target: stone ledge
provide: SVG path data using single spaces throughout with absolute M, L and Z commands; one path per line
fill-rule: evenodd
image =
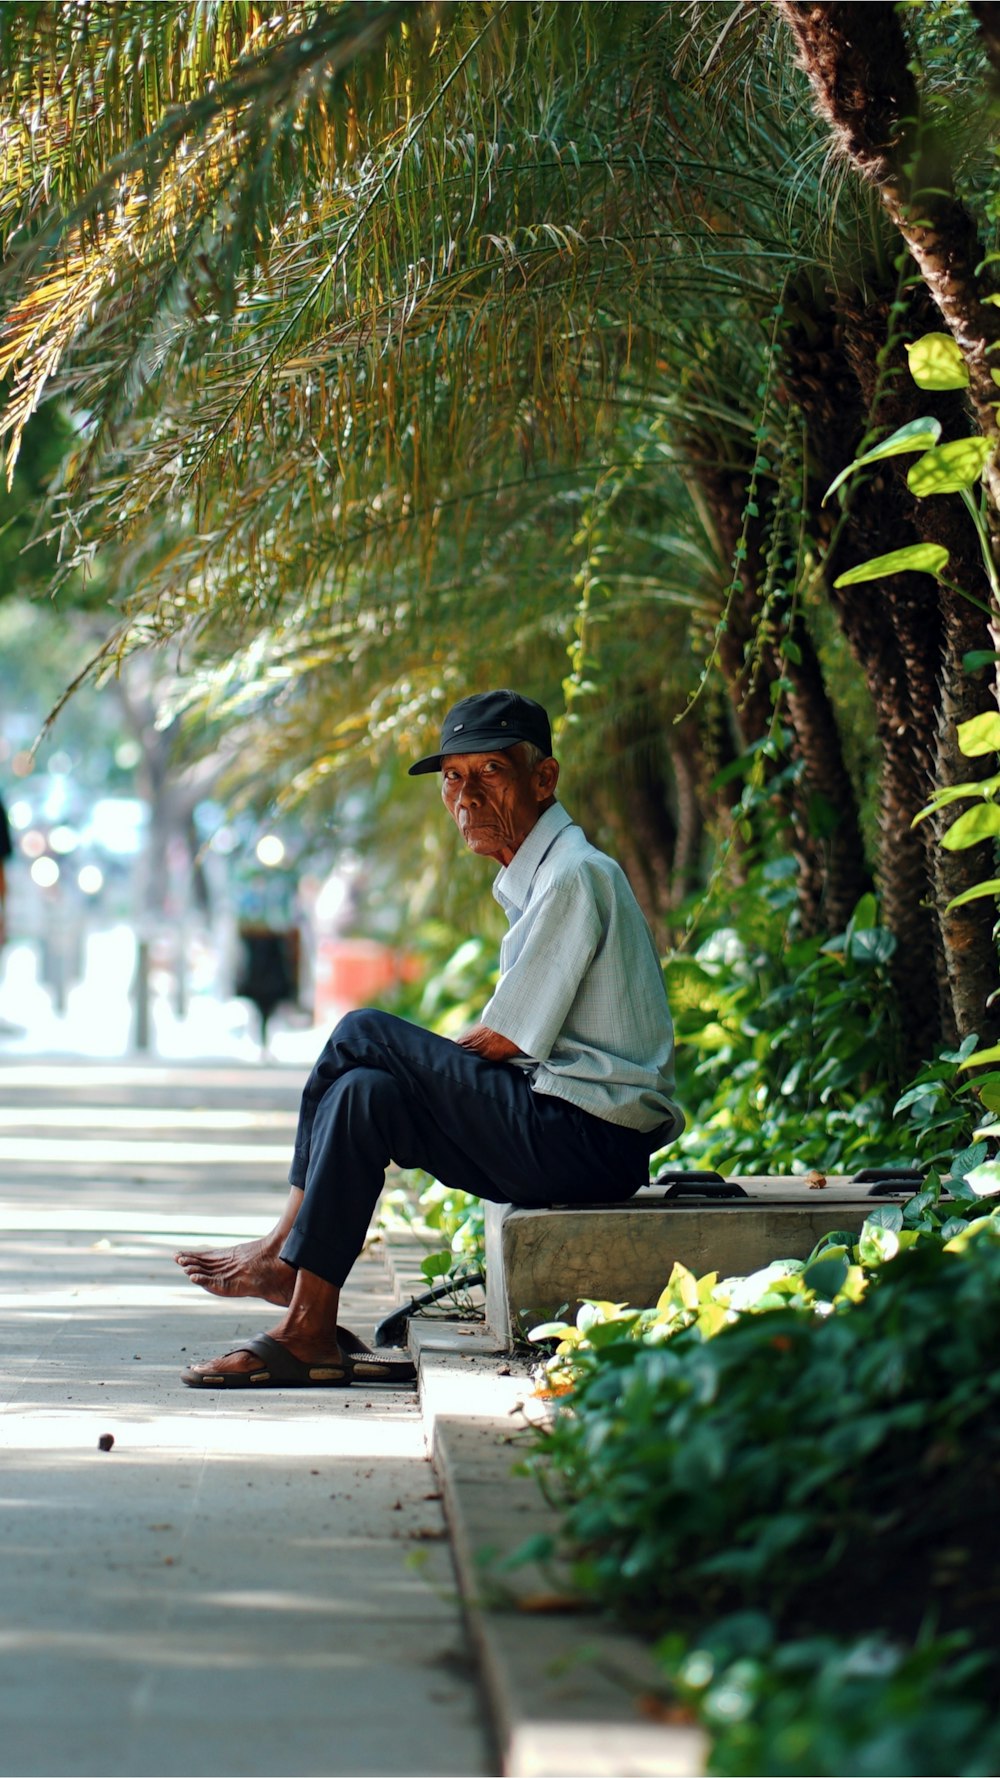
M 499 1342 L 510 1349 L 531 1325 L 567 1313 L 572 1319 L 583 1299 L 594 1298 L 645 1307 L 656 1303 L 676 1260 L 697 1275 L 715 1271 L 721 1277 L 745 1275 L 781 1258 L 805 1259 L 822 1236 L 837 1227 L 858 1234 L 867 1215 L 887 1197 L 872 1198 L 870 1184 L 831 1178 L 818 1187 L 803 1179 L 743 1178 L 732 1181 L 750 1191 L 750 1200 L 694 1201 L 689 1198 L 665 1199 L 663 1189 L 648 1188 L 623 1203 L 589 1208 L 563 1207 L 528 1209 L 488 1204 L 486 1208 L 487 1323 Z M 898 1195 L 911 1196 L 911 1186 Z
M 415 1320 L 411 1325 L 410 1344 L 418 1365 L 421 1404 L 435 1468 L 442 1486 L 458 1579 L 506 1778 L 698 1778 L 705 1770 L 707 1741 L 700 1728 L 644 1718 L 644 1700 L 663 1695 L 663 1676 L 645 1643 L 613 1627 L 574 1592 L 568 1577 L 556 1568 L 527 1563 L 504 1573 L 495 1560 L 511 1554 L 531 1536 L 557 1533 L 560 1515 L 546 1503 L 534 1479 L 513 1474 L 525 1425 L 548 1412 L 534 1397 L 527 1363 L 506 1356 L 483 1325 Z

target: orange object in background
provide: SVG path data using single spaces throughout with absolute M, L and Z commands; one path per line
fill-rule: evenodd
M 416 979 L 421 969 L 420 960 L 374 939 L 321 938 L 317 942 L 314 969 L 314 1015 L 317 1024 L 344 1011 L 364 1006 L 398 984 Z

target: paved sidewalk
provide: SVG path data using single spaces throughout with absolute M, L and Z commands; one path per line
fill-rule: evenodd
M 413 1389 L 202 1395 L 182 1388 L 178 1368 L 269 1324 L 265 1305 L 220 1302 L 192 1289 L 171 1261 L 176 1244 L 237 1238 L 262 1231 L 280 1204 L 302 1070 L 31 1063 L 7 1063 L 0 1074 L 0 1321 L 4 1338 L 0 1366 L 0 1772 L 8 1778 L 169 1778 L 347 1775 L 489 1774 L 497 1769 L 454 1583 L 440 1498 Z M 342 1318 L 365 1335 L 394 1302 L 381 1260 L 361 1263 L 345 1295 Z

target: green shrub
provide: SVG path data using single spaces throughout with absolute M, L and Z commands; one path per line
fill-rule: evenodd
M 1000 1455 L 1000 1378 L 994 1361 L 1000 1333 L 1000 1214 L 976 1215 L 975 1189 L 957 1180 L 973 1220 L 940 1204 L 933 1186 L 903 1209 L 887 1205 L 870 1218 L 860 1239 L 830 1237 L 804 1266 L 785 1261 L 746 1281 L 674 1277 L 655 1311 L 620 1313 L 614 1305 L 593 1305 L 576 1330 L 542 1329 L 562 1336 L 561 1380 L 573 1386 L 527 1462 L 564 1513 L 564 1537 L 578 1583 L 634 1626 L 657 1638 L 667 1673 L 682 1696 L 695 1701 L 714 1738 L 714 1772 L 988 1772 L 1000 1749 L 988 1705 L 1000 1675 L 993 1637 L 1000 1544 L 993 1501 Z
M 723 1778 L 796 1778 L 802 1774 L 851 1774 L 853 1778 L 884 1778 L 888 1775 L 990 1774 L 1000 1766 L 1000 1731 L 990 1699 L 990 1656 L 969 1646 L 967 1636 L 928 1637 L 911 1653 L 878 1634 L 849 1639 L 826 1635 L 780 1643 L 767 1615 L 745 1612 L 720 1622 L 692 1647 L 677 1638 L 666 1638 L 658 1651 L 678 1697 L 695 1709 L 712 1734 L 711 1771 Z
M 670 959 L 665 970 L 677 1035 L 678 1097 L 688 1116 L 688 1127 L 669 1158 L 730 1173 L 845 1172 L 900 1161 L 934 1164 L 964 1142 L 979 1108 L 961 1065 L 976 1045 L 976 1037 L 935 1059 L 911 1082 L 903 1071 L 897 1004 L 889 970 L 896 940 L 879 921 L 876 898 L 864 896 L 845 932 L 828 940 L 788 938 L 786 930 L 794 860 L 756 867 L 747 884 L 738 924 L 712 931 L 694 955 Z

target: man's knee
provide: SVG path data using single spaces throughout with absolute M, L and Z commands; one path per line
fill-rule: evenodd
M 439 1067 L 442 1053 L 448 1056 L 458 1053 L 450 1042 L 397 1015 L 373 1009 L 357 1009 L 348 1013 L 338 1022 L 314 1071 L 314 1076 L 322 1092 L 331 1078 L 342 1079 L 359 1071 L 375 1070 L 395 1079 L 404 1091 L 427 1092 L 429 1079 Z
M 392 1028 L 404 1023 L 394 1015 L 375 1009 L 359 1008 L 346 1013 L 338 1022 L 331 1035 L 331 1041 L 351 1048 L 375 1041 L 381 1044 L 391 1040 Z

